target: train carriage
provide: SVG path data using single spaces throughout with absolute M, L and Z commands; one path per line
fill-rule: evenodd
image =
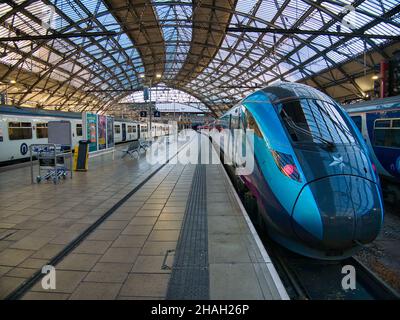
M 383 177 L 382 184 L 386 201 L 396 206 L 400 203 L 400 96 L 386 98 L 373 100 L 344 106 L 359 129 L 367 145 L 372 159 L 380 175 Z
M 71 122 L 73 148 L 81 140 L 85 140 L 85 133 L 83 132 L 82 117 L 82 113 L 66 112 L 19 107 L 9 106 L 0 106 L 0 165 L 6 165 L 21 160 L 27 160 L 29 157 L 29 145 L 33 144 L 48 143 L 48 122 L 53 121 L 66 120 Z M 134 141 L 140 139 L 149 139 L 148 124 L 136 121 L 125 119 L 114 119 L 114 142 L 116 144 Z M 168 134 L 169 130 L 164 130 L 170 126 L 159 123 L 153 123 L 152 137 Z
M 4 165 L 13 161 L 23 159 L 29 157 L 29 145 L 34 144 L 47 143 L 48 131 L 47 127 L 49 121 L 67 120 L 71 122 L 72 138 L 73 145 L 76 145 L 83 137 L 81 113 L 69 113 L 46 110 L 42 110 L 26 108 L 18 108 L 6 106 L 1 106 L 0 113 L 0 163 Z
M 343 106 L 356 124 L 368 146 L 372 158 L 380 174 L 397 182 L 400 182 L 400 96 L 374 100 Z

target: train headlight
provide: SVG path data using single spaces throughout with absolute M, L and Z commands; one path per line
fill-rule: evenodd
M 271 151 L 272 154 L 276 164 L 281 172 L 288 177 L 299 182 L 301 182 L 300 174 L 299 173 L 292 156 L 288 154 L 276 151 Z

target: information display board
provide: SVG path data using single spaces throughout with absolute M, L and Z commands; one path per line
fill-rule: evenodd
M 100 115 L 98 115 L 98 150 L 102 150 L 106 149 L 107 145 L 106 144 L 107 134 L 106 130 L 107 121 L 106 116 Z
M 97 114 L 85 113 L 83 117 L 83 120 L 85 124 L 86 128 L 87 135 L 87 139 L 89 142 L 89 152 L 97 151 Z
M 114 118 L 112 117 L 107 116 L 107 148 L 111 148 L 114 147 Z
M 71 121 L 49 121 L 48 124 L 48 143 L 71 147 L 72 145 L 71 125 Z
M 86 132 L 86 139 L 89 144 L 89 152 L 101 151 L 107 149 L 114 148 L 114 117 L 96 114 L 88 113 L 83 113 L 82 118 L 84 126 L 84 132 Z

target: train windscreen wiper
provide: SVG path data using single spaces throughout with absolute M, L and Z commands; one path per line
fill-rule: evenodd
M 310 136 L 315 139 L 318 140 L 326 145 L 329 149 L 333 149 L 335 146 L 334 142 L 333 142 L 322 137 L 316 134 L 312 133 L 312 132 L 301 127 L 296 124 L 291 117 L 287 115 L 287 113 L 283 110 L 281 111 L 283 111 L 285 115 L 284 119 L 286 122 L 292 129 L 297 130 L 297 131 Z

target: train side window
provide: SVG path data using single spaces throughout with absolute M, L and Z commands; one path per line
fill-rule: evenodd
M 221 118 L 221 122 L 220 120 L 221 127 L 225 129 L 229 127 L 229 126 L 228 116 L 227 115 L 222 117 Z
M 388 147 L 393 148 L 400 148 L 400 119 L 387 119 L 383 120 L 376 120 L 374 126 L 374 146 Z
M 362 120 L 361 116 L 351 116 L 351 118 L 359 130 L 361 133 L 362 131 Z
M 48 138 L 48 124 L 46 123 L 37 123 L 36 126 L 36 135 L 38 139 L 44 138 Z
M 137 132 L 137 126 L 136 125 L 132 127 L 132 132 L 135 133 Z
M 121 129 L 120 125 L 115 125 L 115 132 L 116 134 L 120 134 L 121 133 Z
M 377 128 L 386 128 L 390 127 L 390 125 L 391 121 L 389 120 L 376 120 L 374 125 L 376 129 Z
M 374 146 L 386 147 L 395 148 L 400 148 L 400 129 L 390 128 L 384 129 L 375 129 L 374 132 Z
M 32 139 L 32 124 L 29 122 L 9 122 L 8 127 L 9 140 L 15 140 Z
M 254 134 L 260 138 L 262 138 L 262 134 L 260 129 L 254 118 L 251 114 L 250 112 L 246 111 L 247 127 L 249 129 L 250 129 L 254 130 Z
M 127 131 L 128 133 L 132 133 L 132 129 L 133 131 L 132 126 L 128 126 L 128 130 Z
M 76 124 L 76 135 L 78 136 L 82 136 L 83 134 L 82 128 L 82 124 Z

